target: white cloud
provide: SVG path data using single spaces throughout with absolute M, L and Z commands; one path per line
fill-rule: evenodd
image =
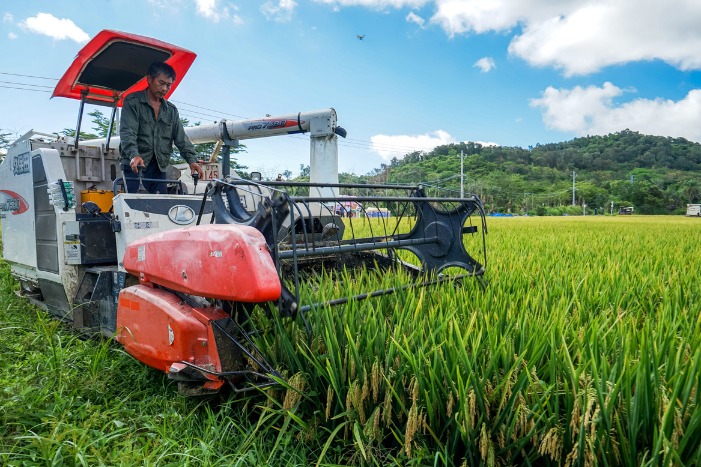
M 531 64 L 541 66 L 553 66 L 563 69 L 568 76 L 595 72 L 606 66 L 638 61 L 659 59 L 682 70 L 701 69 L 701 30 L 697 27 L 701 19 L 701 2 L 691 2 L 680 0 L 661 2 L 649 0 L 620 0 L 618 1 L 583 5 L 569 15 L 562 17 L 550 18 L 528 24 L 521 35 L 514 38 L 509 48 L 510 53 L 523 58 Z
M 423 6 L 430 1 L 428 0 L 313 0 L 318 3 L 322 3 L 334 6 L 335 8 L 342 7 L 357 6 L 366 7 L 379 10 L 389 8 L 393 8 L 397 9 L 406 7 L 410 7 L 414 8 Z
M 435 0 L 436 12 L 431 19 L 431 23 L 440 25 L 451 37 L 457 34 L 478 33 L 493 31 L 509 31 L 520 23 L 527 23 L 533 20 L 566 14 L 576 5 L 582 3 L 587 0 L 562 0 L 555 2 L 548 0 Z
M 12 14 L 8 12 L 7 12 L 3 14 L 3 22 L 8 23 L 12 23 L 14 20 L 14 18 Z
M 296 0 L 279 0 L 276 5 L 274 1 L 268 1 L 261 6 L 260 10 L 268 20 L 273 20 L 279 22 L 287 22 L 291 20 L 294 10 L 297 5 Z
M 492 57 L 483 57 L 476 61 L 473 66 L 480 69 L 482 73 L 486 73 L 497 67 Z
M 79 43 L 88 41 L 91 37 L 80 28 L 70 19 L 60 19 L 48 13 L 38 13 L 35 17 L 30 17 L 19 23 L 20 27 L 31 32 L 48 36 L 54 39 L 59 40 L 69 39 Z
M 701 70 L 701 1 L 695 0 L 418 0 L 313 0 L 330 6 L 337 10 L 343 7 L 362 7 L 379 10 L 423 7 L 430 4 L 436 8 L 428 21 L 414 12 L 409 12 L 405 19 L 422 27 L 431 24 L 442 28 L 449 36 L 495 32 L 513 34 L 509 52 L 532 65 L 554 67 L 562 70 L 566 76 L 592 73 L 608 66 L 638 61 L 661 60 L 682 70 Z
M 172 12 L 173 10 L 178 11 L 183 6 L 182 4 L 184 0 L 147 0 L 149 4 L 150 4 L 159 9 L 167 9 Z
M 479 144 L 483 147 L 496 147 L 501 146 L 497 143 L 493 142 L 475 141 L 474 142 L 474 143 Z
M 18 38 L 18 37 L 15 33 L 11 32 L 8 33 L 8 37 L 10 40 L 14 40 Z
M 455 143 L 456 139 L 446 132 L 442 130 L 438 130 L 433 132 L 416 135 L 375 135 L 371 137 L 372 150 L 386 160 L 390 160 L 394 157 L 401 158 L 408 153 L 415 151 L 429 151 L 437 146 L 446 144 Z
M 562 131 L 574 132 L 579 135 L 594 134 L 606 134 L 627 129 L 653 135 L 684 137 L 692 141 L 701 142 L 701 89 L 692 90 L 683 99 L 676 101 L 661 99 L 638 99 L 619 105 L 615 104 L 614 98 L 622 95 L 624 91 L 607 81 L 602 87 L 591 86 L 584 88 L 578 86 L 572 89 L 556 89 L 550 86 L 544 91 L 541 98 L 531 100 L 531 105 L 542 110 L 544 123 L 550 128 Z
M 426 20 L 412 11 L 405 18 L 407 22 L 413 23 L 418 25 L 418 26 L 423 28 Z
M 196 10 L 197 14 L 214 22 L 218 22 L 229 18 L 230 14 L 228 7 L 222 6 L 220 0 L 195 0 Z
M 599 0 L 563 0 L 555 2 L 547 0 L 436 0 L 436 11 L 430 21 L 444 29 L 450 37 L 461 34 L 511 31 L 520 27 L 522 32 L 514 37 L 509 48 L 510 53 L 536 66 L 551 66 L 562 69 L 567 76 L 595 72 L 607 66 L 635 61 L 660 59 L 682 70 L 701 69 L 701 28 L 697 27 L 701 20 L 701 2 L 686 0 Z

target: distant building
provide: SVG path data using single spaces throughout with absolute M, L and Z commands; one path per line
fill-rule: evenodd
M 391 217 L 390 211 L 386 208 L 382 208 L 370 207 L 365 210 L 366 217 L 371 218 L 387 218 Z
M 343 201 L 337 203 L 335 209 L 335 214 L 341 217 L 358 217 L 363 210 L 363 206 L 359 203 L 355 201 Z
M 634 211 L 634 207 L 630 206 L 631 207 L 620 207 L 618 213 L 620 215 L 632 215 Z

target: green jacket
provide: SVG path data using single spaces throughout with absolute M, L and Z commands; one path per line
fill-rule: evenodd
M 160 171 L 164 171 L 169 164 L 173 149 L 173 143 L 178 148 L 182 157 L 189 163 L 196 162 L 196 153 L 193 145 L 185 134 L 177 108 L 163 98 L 157 121 L 145 91 L 135 92 L 127 96 L 123 102 L 120 124 L 120 153 L 122 163 L 128 165 L 132 158 L 139 154 L 147 167 L 155 154 Z

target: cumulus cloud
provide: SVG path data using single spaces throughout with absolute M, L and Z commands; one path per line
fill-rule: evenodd
M 415 151 L 429 151 L 437 146 L 455 143 L 456 139 L 446 132 L 442 130 L 438 130 L 433 132 L 416 135 L 387 135 L 379 134 L 371 137 L 371 149 L 386 160 L 390 160 L 394 157 L 401 158 L 406 154 Z
M 260 10 L 268 20 L 273 20 L 279 22 L 287 22 L 291 20 L 294 10 L 297 5 L 296 1 L 292 0 L 280 0 L 276 3 L 272 1 L 268 1 L 261 6 Z
M 567 14 L 578 4 L 583 3 L 587 0 L 562 0 L 555 2 L 548 0 L 435 0 L 436 6 L 436 13 L 431 17 L 431 22 L 443 28 L 449 36 L 471 33 L 483 33 L 491 31 L 509 31 L 520 23 L 527 23 L 538 19 Z
M 3 22 L 8 23 L 12 23 L 14 20 L 14 18 L 12 14 L 8 12 L 7 12 L 3 14 Z
M 10 40 L 14 40 L 18 38 L 18 37 L 15 33 L 11 32 L 8 33 L 8 37 Z
M 195 0 L 196 11 L 198 15 L 214 22 L 218 22 L 222 20 L 228 19 L 230 15 L 229 8 L 225 6 L 222 6 L 220 0 Z
M 701 18 L 701 3 L 678 0 L 659 2 L 648 0 L 622 0 L 615 2 L 583 5 L 567 16 L 550 18 L 528 24 L 521 35 L 515 37 L 509 47 L 509 52 L 537 66 L 554 66 L 561 69 L 569 76 L 595 72 L 607 66 L 636 61 L 660 59 L 682 70 L 701 69 L 701 32 L 697 26 Z
M 571 89 L 557 89 L 549 86 L 542 94 L 541 98 L 531 100 L 530 105 L 543 111 L 543 122 L 550 128 L 562 131 L 574 132 L 579 135 L 596 134 L 606 134 L 627 129 L 653 135 L 683 137 L 693 141 L 701 142 L 701 89 L 692 90 L 682 99 L 678 101 L 663 99 L 637 99 L 618 105 L 613 99 L 622 95 L 625 91 L 607 81 L 603 86 L 575 87 Z
M 358 6 L 367 7 L 375 9 L 380 9 L 393 8 L 397 9 L 407 7 L 411 7 L 413 8 L 420 7 L 428 3 L 431 0 L 313 0 L 316 2 L 331 5 L 335 7 L 341 7 Z
M 535 66 L 547 66 L 561 69 L 566 76 L 589 74 L 608 66 L 637 61 L 661 60 L 682 70 L 701 70 L 701 2 L 688 0 L 484 0 L 314 0 L 337 8 L 355 6 L 379 10 L 423 7 L 431 4 L 435 13 L 427 21 L 412 10 L 405 19 L 424 27 L 429 24 L 442 28 L 449 36 L 495 32 L 512 34 L 509 53 Z
M 28 31 L 39 34 L 45 35 L 57 40 L 69 39 L 79 43 L 86 42 L 90 39 L 90 36 L 80 28 L 70 19 L 60 19 L 48 13 L 38 13 L 35 17 L 30 17 L 19 23 L 20 27 Z
M 684 0 L 618 0 L 614 1 L 566 0 L 555 2 L 547 0 L 435 0 L 437 10 L 429 22 L 441 26 L 450 37 L 460 34 L 513 31 L 520 27 L 520 33 L 514 36 L 509 48 L 509 53 L 537 66 L 551 66 L 562 69 L 567 76 L 595 72 L 607 66 L 635 61 L 660 59 L 682 70 L 701 69 L 701 29 L 697 26 L 701 20 L 701 3 Z
M 483 57 L 476 61 L 473 66 L 480 69 L 482 73 L 486 73 L 497 67 L 492 57 Z
M 406 17 L 406 21 L 412 23 L 417 24 L 418 26 L 423 28 L 426 20 L 412 11 Z

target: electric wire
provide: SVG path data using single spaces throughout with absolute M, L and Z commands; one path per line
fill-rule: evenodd
M 425 152 L 430 149 L 418 147 L 401 145 L 392 145 L 350 138 L 339 138 L 338 142 L 339 146 L 348 148 L 370 150 L 386 152 L 402 156 L 408 153 L 415 152 Z M 206 107 L 188 103 L 184 101 L 169 99 L 174 103 L 184 107 L 179 109 L 182 116 L 196 120 L 208 117 L 215 120 L 213 122 L 221 121 L 223 116 L 233 117 L 243 119 L 249 119 L 247 117 Z M 9 86 L 0 84 L 0 88 L 20 90 L 24 91 L 43 92 L 50 93 L 50 90 L 38 89 L 31 89 L 27 87 L 38 87 L 52 89 L 54 87 L 27 83 L 23 83 L 0 81 L 1 83 L 17 85 L 26 87 Z M 58 79 L 48 77 L 16 73 L 0 72 L 0 75 L 16 76 L 15 77 L 58 81 Z M 297 134 L 287 136 L 294 139 L 306 140 L 306 137 Z M 203 110 L 207 112 L 201 112 L 197 110 L 192 110 L 191 108 Z
M 7 84 L 19 85 L 24 86 L 34 87 L 52 89 L 54 88 L 52 86 L 40 85 L 30 84 L 26 83 L 22 83 L 10 81 L 4 81 L 0 80 L 0 83 Z
M 57 81 L 59 80 L 56 78 L 43 77 L 30 75 L 13 73 L 5 72 L 0 72 L 0 75 L 6 75 L 13 76 L 30 78 Z
M 0 85 L 0 88 L 11 89 L 27 91 L 40 92 L 49 93 L 52 91 L 41 89 L 31 89 L 13 86 L 10 86 Z

